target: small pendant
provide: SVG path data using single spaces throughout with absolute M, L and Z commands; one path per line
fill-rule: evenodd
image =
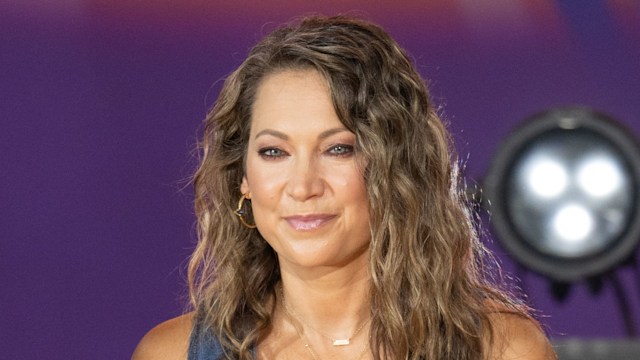
M 333 341 L 332 345 L 335 346 L 343 346 L 351 344 L 349 339 L 337 339 Z

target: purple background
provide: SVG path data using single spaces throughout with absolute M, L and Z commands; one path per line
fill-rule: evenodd
M 315 8 L 292 0 L 254 6 L 249 0 L 233 2 L 167 1 L 65 1 L 45 6 L 31 0 L 15 4 L 0 2 L 0 330 L 0 351 L 6 359 L 127 359 L 141 336 L 158 322 L 181 313 L 186 305 L 185 264 L 195 242 L 190 179 L 196 163 L 195 145 L 202 118 L 218 93 L 222 79 L 241 62 L 251 45 L 271 28 L 300 14 L 315 12 L 330 14 L 352 10 L 383 25 L 414 57 L 420 72 L 430 80 L 433 97 L 442 107 L 462 156 L 467 157 L 467 177 L 480 181 L 499 143 L 524 117 L 553 106 L 587 105 L 619 118 L 637 137 L 640 131 L 640 6 L 637 1 L 561 1 L 541 0 L 479 1 L 432 1 L 427 6 L 416 0 L 398 0 L 389 5 L 374 1 L 327 1 Z M 554 339 L 566 337 L 623 337 L 624 326 L 609 285 L 593 297 L 585 284 L 577 284 L 563 304 L 552 299 L 547 281 L 533 273 L 521 273 L 522 285 Z M 636 273 L 628 268 L 618 271 L 635 312 L 634 322 L 640 327 L 640 287 Z M 503 250 L 492 244 L 508 272 L 518 269 Z

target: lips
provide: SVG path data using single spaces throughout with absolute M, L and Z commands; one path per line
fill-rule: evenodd
M 285 219 L 290 226 L 294 229 L 300 231 L 307 231 L 314 230 L 319 228 L 336 217 L 335 215 L 325 214 L 314 214 L 310 215 L 297 215 L 293 216 L 285 217 Z

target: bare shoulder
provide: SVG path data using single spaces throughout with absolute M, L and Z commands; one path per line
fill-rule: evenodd
M 137 346 L 132 356 L 132 360 L 186 360 L 188 351 L 189 342 L 193 321 L 193 313 L 189 313 L 184 315 L 168 320 L 158 325 L 148 332 L 142 339 Z
M 489 360 L 553 360 L 557 359 L 552 347 L 548 339 L 539 325 L 535 320 L 520 314 L 509 312 L 494 312 L 489 315 L 492 326 L 494 330 L 494 341 L 490 348 Z

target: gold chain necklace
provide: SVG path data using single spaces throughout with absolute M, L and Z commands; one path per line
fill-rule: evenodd
M 288 317 L 292 317 L 294 318 L 307 327 L 324 337 L 331 340 L 333 346 L 343 346 L 350 345 L 352 340 L 365 326 L 370 320 L 370 317 L 365 321 L 355 330 L 351 336 L 345 339 L 337 339 L 330 336 L 316 329 L 305 322 L 301 318 L 294 310 L 289 308 L 285 300 L 284 295 L 283 287 L 280 285 L 280 293 L 284 310 Z
M 303 343 L 304 346 L 314 360 L 320 360 L 318 356 L 312 348 L 309 343 L 305 336 L 301 333 L 297 326 L 294 325 L 294 327 L 298 336 Z M 292 319 L 293 315 L 290 313 L 285 301 L 283 288 L 281 286 L 280 290 L 282 303 L 285 311 L 285 314 L 289 321 L 293 323 Z M 360 360 L 365 354 L 369 344 L 369 341 L 367 341 L 358 355 L 354 360 Z M 357 333 L 370 319 L 366 320 L 347 341 L 354 337 Z M 300 320 L 296 318 L 299 322 L 309 327 L 309 326 Z M 346 345 L 351 344 L 348 341 Z M 324 336 L 321 332 L 320 334 Z M 340 345 L 345 345 L 344 343 Z
M 296 326 L 293 327 L 296 329 L 296 332 L 303 343 L 304 346 L 314 360 L 320 360 L 316 353 L 315 352 L 311 347 L 306 339 L 306 337 L 302 334 L 300 332 Z M 365 353 L 368 347 L 369 343 L 368 341 L 367 341 L 356 358 L 353 360 L 361 360 Z M 289 317 L 288 313 L 286 317 Z M 288 319 L 291 320 L 291 318 Z

